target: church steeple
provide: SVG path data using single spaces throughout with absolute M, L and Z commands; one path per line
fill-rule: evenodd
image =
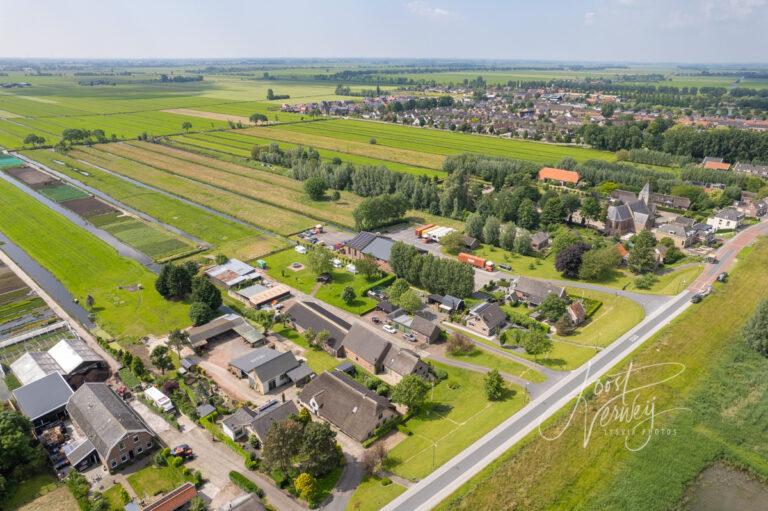
M 650 184 L 648 181 L 642 189 L 638 196 L 638 199 L 642 201 L 647 207 L 650 203 Z

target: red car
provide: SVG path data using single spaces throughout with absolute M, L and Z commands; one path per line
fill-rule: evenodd
M 186 444 L 181 444 L 171 449 L 171 455 L 180 457 L 184 459 L 192 458 L 194 455 L 192 448 Z

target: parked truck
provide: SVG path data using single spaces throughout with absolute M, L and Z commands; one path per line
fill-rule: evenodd
M 422 238 L 424 231 L 425 231 L 435 226 L 434 224 L 427 224 L 415 228 L 415 234 L 418 238 Z
M 489 260 L 466 253 L 461 252 L 458 256 L 458 260 L 461 262 L 470 264 L 478 268 L 483 269 L 487 271 L 494 271 L 495 266 L 493 262 Z

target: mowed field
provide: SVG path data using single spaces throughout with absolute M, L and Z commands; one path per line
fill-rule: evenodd
M 247 167 L 162 145 L 142 142 L 100 145 L 102 150 L 149 165 L 160 170 L 178 175 L 248 197 L 276 207 L 286 212 L 293 212 L 297 215 L 306 216 L 315 220 L 325 221 L 347 226 L 352 226 L 351 214 L 361 199 L 352 193 L 342 192 L 340 201 L 314 201 L 308 198 L 304 190 L 303 183 L 289 177 L 258 169 Z
M 69 155 L 65 155 L 48 150 L 35 150 L 23 152 L 26 156 L 70 177 L 99 190 L 127 205 L 213 245 L 212 251 L 223 253 L 231 257 L 251 259 L 273 251 L 283 246 L 284 242 L 278 238 L 265 236 L 253 228 L 208 212 L 201 208 L 191 205 L 171 196 L 139 186 L 127 180 L 86 164 Z
M 155 276 L 135 261 L 119 256 L 113 248 L 5 181 L 0 181 L 0 230 L 54 275 L 77 298 L 83 303 L 88 293 L 94 297 L 98 324 L 107 332 L 128 337 L 137 337 L 148 334 L 164 334 L 175 328 L 188 326 L 187 307 L 184 303 L 165 301 L 154 289 Z
M 258 127 L 245 130 L 256 135 L 264 131 L 273 133 L 269 135 L 259 135 L 269 138 L 286 139 L 289 143 L 303 138 L 291 139 L 300 133 L 309 145 L 370 156 L 387 149 L 398 150 L 387 152 L 392 160 L 440 169 L 444 156 L 469 152 L 531 161 L 540 164 L 554 164 L 566 155 L 578 161 L 593 159 L 612 161 L 616 158 L 613 153 L 586 148 L 523 140 L 502 139 L 498 137 L 469 134 L 369 121 L 337 119 L 317 122 L 289 124 L 277 127 Z M 376 139 L 376 145 L 370 144 L 371 139 Z
M 343 162 L 357 165 L 378 166 L 385 166 L 392 171 L 420 175 L 444 177 L 445 173 L 440 170 L 412 165 L 390 160 L 370 157 L 352 153 L 326 149 L 312 145 L 308 137 L 298 136 L 291 134 L 279 138 L 289 138 L 298 141 L 294 143 L 276 138 L 268 138 L 257 136 L 245 130 L 234 130 L 230 131 L 219 131 L 176 136 L 172 138 L 173 142 L 196 151 L 201 151 L 215 156 L 219 154 L 227 154 L 246 159 L 250 157 L 252 148 L 256 145 L 268 145 L 272 143 L 278 143 L 283 150 L 289 150 L 301 145 L 305 147 L 311 146 L 316 149 L 322 159 L 327 160 L 339 159 Z M 256 133 L 262 135 L 269 135 L 273 132 L 260 131 Z M 329 145 L 329 140 L 320 141 Z M 390 156 L 382 152 L 381 156 Z

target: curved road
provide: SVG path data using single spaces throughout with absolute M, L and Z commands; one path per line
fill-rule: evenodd
M 750 244 L 759 236 L 768 233 L 768 222 L 762 222 L 743 231 L 718 250 L 717 255 L 719 262 L 708 267 L 690 288 L 682 292 L 657 309 L 623 336 L 599 353 L 588 363 L 572 372 L 511 417 L 383 508 L 386 511 L 421 511 L 433 508 L 471 478 L 532 431 L 637 348 L 691 305 L 690 299 L 692 295 L 709 285 L 719 273 L 731 267 L 741 249 Z

